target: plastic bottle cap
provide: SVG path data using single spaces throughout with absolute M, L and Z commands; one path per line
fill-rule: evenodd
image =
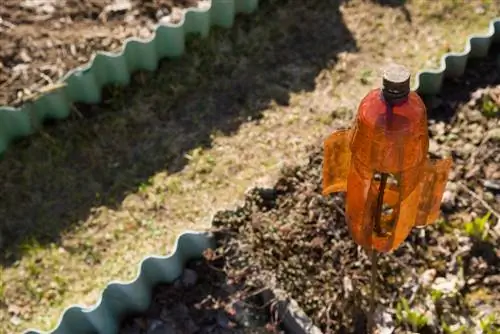
M 401 65 L 397 64 L 391 64 L 384 70 L 383 77 L 383 89 L 385 92 L 399 96 L 408 94 L 410 90 L 410 71 L 405 67 Z

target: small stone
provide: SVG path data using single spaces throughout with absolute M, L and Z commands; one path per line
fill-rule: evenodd
M 446 295 L 452 295 L 456 294 L 458 290 L 462 287 L 464 283 L 463 280 L 459 279 L 459 277 L 455 275 L 447 275 L 445 279 L 445 277 L 437 277 L 432 285 L 432 289 L 437 290 L 441 292 Z
M 10 322 L 14 325 L 17 326 L 21 324 L 21 319 L 19 317 L 15 316 L 14 316 L 10 318 Z
M 445 190 L 443 194 L 442 199 L 441 206 L 442 204 L 443 209 L 447 210 L 451 210 L 455 207 L 456 203 L 456 193 L 452 191 L 448 190 Z
M 200 0 L 197 5 L 199 7 L 197 8 L 205 9 L 205 10 L 209 9 L 211 5 L 211 1 L 207 0 Z
M 500 181 L 492 180 L 487 180 L 483 181 L 483 186 L 488 189 L 493 190 L 500 190 Z
M 487 136 L 491 139 L 496 140 L 500 140 L 500 128 L 496 128 L 488 131 Z
M 483 280 L 485 285 L 498 286 L 500 285 L 500 275 L 491 275 L 493 276 L 489 276 Z
M 437 272 L 434 268 L 424 271 L 420 277 L 420 284 L 424 287 L 429 287 L 433 282 L 436 276 Z
M 481 14 L 480 15 L 485 13 L 486 11 L 484 7 L 485 6 L 479 5 L 481 6 L 477 6 L 475 9 L 475 13 L 477 14 Z
M 157 20 L 161 20 L 164 17 L 170 14 L 167 8 L 161 8 L 157 10 L 155 15 Z
M 457 134 L 451 133 L 447 136 L 447 140 L 451 142 L 457 141 L 460 137 Z
M 481 112 L 477 110 L 470 110 L 467 116 L 468 120 L 471 122 L 478 122 L 480 121 L 484 118 Z
M 353 291 L 353 287 L 352 282 L 350 278 L 346 276 L 344 276 L 343 280 L 343 284 L 345 295 L 346 299 L 347 298 L 349 294 Z
M 185 269 L 184 269 L 181 280 L 184 287 L 190 287 L 196 284 L 197 282 L 198 277 L 197 273 L 193 270 L 187 268 Z
M 431 139 L 430 138 L 428 151 L 433 154 L 438 154 L 439 152 L 439 146 L 437 142 L 435 140 Z
M 148 331 L 152 331 L 156 329 L 158 327 L 164 324 L 163 323 L 161 320 L 156 320 L 156 319 L 151 321 L 149 326 Z
M 489 192 L 485 192 L 483 195 L 484 196 L 484 200 L 489 203 L 494 203 L 496 200 L 495 195 L 493 193 Z
M 460 152 L 462 156 L 466 157 L 470 156 L 470 154 L 474 151 L 476 147 L 472 144 L 471 143 L 467 143 L 461 148 Z

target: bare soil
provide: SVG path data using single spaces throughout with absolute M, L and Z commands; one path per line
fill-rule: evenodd
M 172 284 L 164 284 L 156 286 L 153 292 L 153 300 L 148 310 L 144 313 L 128 317 L 121 323 L 120 334 L 233 334 L 274 334 L 282 333 L 276 320 L 272 317 L 270 303 L 265 304 L 258 291 L 253 291 L 237 280 L 226 276 L 223 270 L 223 259 L 211 260 L 212 261 L 201 260 L 188 263 L 181 277 Z
M 145 38 L 150 36 L 156 23 L 163 17 L 171 14 L 175 8 L 183 8 L 197 5 L 198 0 L 92 0 L 88 1 L 70 0 L 65 1 L 55 0 L 29 1 L 5 0 L 0 7 L 0 78 L 0 105 L 19 105 L 24 97 L 56 81 L 71 69 L 85 64 L 96 51 L 116 51 L 120 49 L 125 39 L 133 36 Z
M 474 327 L 496 333 L 500 330 L 500 223 L 498 213 L 500 209 L 499 181 L 500 177 L 500 105 L 497 100 L 500 88 L 500 70 L 496 64 L 497 48 L 486 61 L 471 61 L 465 77 L 456 81 L 446 80 L 444 91 L 429 110 L 432 154 L 438 157 L 451 151 L 454 158 L 454 166 L 443 203 L 446 214 L 444 219 L 424 229 L 414 229 L 404 244 L 394 252 L 379 256 L 378 285 L 376 322 L 380 329 L 391 329 L 400 334 L 408 330 L 419 333 L 444 333 L 446 328 L 461 328 L 469 331 Z M 255 286 L 268 286 L 274 282 L 278 288 L 288 291 L 318 326 L 328 333 L 363 333 L 368 307 L 370 276 L 370 259 L 350 238 L 343 215 L 344 203 L 342 193 L 326 197 L 321 196 L 322 149 L 320 143 L 312 147 L 308 163 L 302 166 L 287 167 L 273 188 L 257 188 L 248 193 L 244 205 L 237 209 L 220 212 L 215 216 L 213 226 L 222 234 L 218 254 L 227 254 L 227 273 L 244 272 L 248 282 Z M 484 217 L 490 211 L 488 223 L 479 232 L 469 229 L 475 218 Z M 405 301 L 410 308 L 405 311 Z

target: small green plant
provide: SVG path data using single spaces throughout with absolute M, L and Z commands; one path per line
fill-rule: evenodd
M 488 95 L 487 95 L 482 98 L 482 100 L 481 109 L 484 115 L 488 117 L 492 117 L 500 114 L 500 106 L 493 101 Z
M 482 331 L 482 333 L 487 334 L 494 334 L 499 332 L 500 330 L 495 314 L 491 314 L 489 315 L 483 319 L 481 319 L 479 325 Z
M 449 325 L 445 322 L 441 322 L 441 327 L 443 331 L 443 333 L 448 334 L 464 334 L 468 333 L 467 329 L 464 325 L 454 326 Z
M 432 301 L 435 303 L 439 302 L 443 296 L 444 295 L 442 291 L 434 289 L 432 289 L 430 293 Z
M 438 219 L 435 224 L 438 229 L 443 232 L 450 232 L 454 229 L 451 223 L 448 221 L 444 219 Z
M 147 192 L 148 188 L 154 184 L 154 180 L 152 178 L 148 179 L 148 180 L 143 182 L 139 185 L 138 190 L 139 192 L 143 193 Z
M 360 76 L 360 82 L 364 85 L 366 85 L 370 83 L 370 78 L 372 74 L 372 71 L 370 70 L 363 70 Z
M 406 298 L 402 298 L 396 305 L 396 316 L 397 322 L 401 325 L 406 326 L 410 326 L 413 331 L 417 331 L 428 325 L 428 321 L 427 317 L 423 314 L 415 310 L 411 309 L 408 302 Z
M 465 223 L 464 226 L 465 233 L 471 237 L 485 242 L 488 238 L 489 226 L 489 220 L 491 213 L 489 212 L 482 217 L 475 218 L 473 221 Z

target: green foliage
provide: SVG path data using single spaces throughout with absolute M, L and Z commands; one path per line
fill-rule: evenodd
M 453 327 L 442 321 L 441 326 L 443 333 L 448 334 L 464 334 L 468 333 L 467 328 L 464 326 L 457 326 L 459 327 L 453 326 Z
M 500 106 L 493 101 L 488 95 L 486 95 L 482 98 L 481 109 L 482 111 L 485 116 L 492 117 L 496 116 L 500 114 Z
M 480 320 L 480 327 L 483 333 L 486 334 L 495 334 L 499 332 L 500 330 L 495 314 L 490 314 L 490 315 Z
M 360 82 L 364 85 L 366 85 L 370 83 L 370 79 L 372 75 L 372 71 L 370 70 L 364 70 L 360 75 Z
M 412 327 L 410 328 L 414 331 L 417 331 L 428 325 L 428 320 L 426 316 L 422 314 L 417 311 L 411 309 L 408 302 L 406 298 L 402 298 L 396 305 L 396 317 L 397 321 L 400 325 Z
M 482 217 L 476 218 L 473 221 L 465 223 L 464 226 L 465 233 L 471 237 L 485 242 L 488 238 L 489 226 L 489 220 L 491 213 L 489 212 Z
M 441 300 L 441 299 L 443 296 L 443 292 L 439 290 L 433 289 L 432 289 L 430 293 L 432 301 L 435 303 L 436 303 Z

